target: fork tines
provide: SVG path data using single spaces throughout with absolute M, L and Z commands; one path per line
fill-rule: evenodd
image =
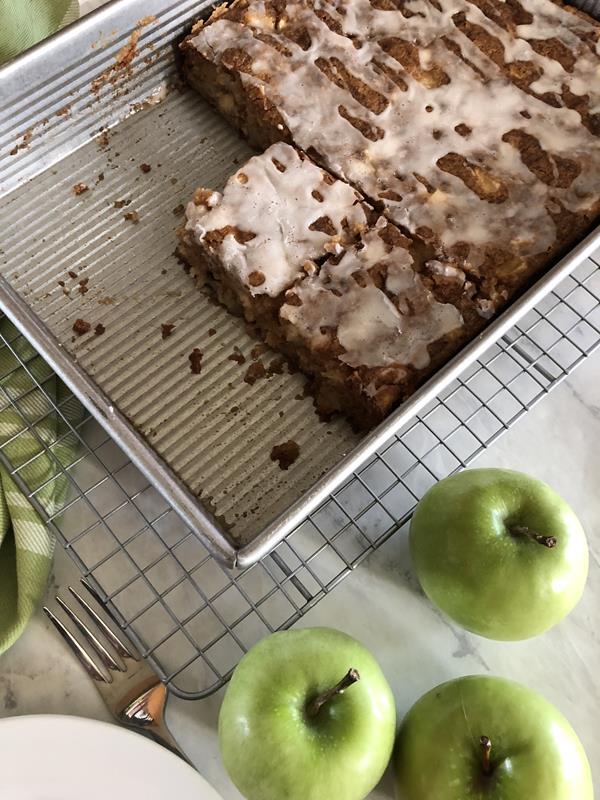
M 44 606 L 43 610 L 92 678 L 97 681 L 109 684 L 113 682 L 112 671 L 127 672 L 126 660 L 139 661 L 140 657 L 131 643 L 127 641 L 123 635 L 119 636 L 114 631 L 82 594 L 69 584 L 68 589 L 74 600 L 69 603 L 60 595 L 56 595 L 56 601 L 76 627 L 89 648 L 85 647 L 71 631 L 48 607 Z M 100 598 L 91 585 L 82 579 L 82 583 L 91 596 L 100 604 Z M 100 669 L 92 654 L 96 655 L 106 670 Z M 104 644 L 99 636 L 104 639 L 115 654 Z M 85 622 L 85 616 L 92 622 Z

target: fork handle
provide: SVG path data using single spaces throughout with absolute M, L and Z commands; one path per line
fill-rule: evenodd
M 168 728 L 164 716 L 168 698 L 168 690 L 162 682 L 157 681 L 134 699 L 118 713 L 117 717 L 123 724 L 146 735 L 180 757 L 189 764 L 193 766 L 190 761 L 180 748 Z

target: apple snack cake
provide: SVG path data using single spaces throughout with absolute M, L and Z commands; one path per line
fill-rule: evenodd
M 345 252 L 307 255 L 317 268 L 311 276 L 296 264 L 297 276 L 285 288 L 312 310 L 323 306 L 322 332 L 311 336 L 308 315 L 293 312 L 283 296 L 248 290 L 252 306 L 269 306 L 274 331 L 269 340 L 296 360 L 303 370 L 336 387 L 330 404 L 371 425 L 383 416 L 467 338 L 472 337 L 520 290 L 580 238 L 600 216 L 600 23 L 556 0 L 239 0 L 217 8 L 206 22 L 199 22 L 182 44 L 186 79 L 260 150 L 285 141 L 304 153 L 332 179 L 360 192 L 367 227 L 352 241 L 357 229 L 350 219 L 344 232 L 332 221 L 330 246 Z M 358 269 L 407 321 L 401 304 L 418 318 L 421 308 L 390 288 L 369 253 L 385 231 L 404 237 L 383 260 L 392 264 L 408 260 L 426 300 L 453 306 L 454 327 L 445 331 L 451 317 L 444 312 L 423 336 L 420 357 L 414 342 L 366 358 L 350 357 L 337 332 L 341 306 L 358 301 L 360 294 L 348 279 L 351 257 L 360 262 Z M 333 362 L 350 370 L 341 382 L 330 374 Z M 363 313 L 366 340 L 379 335 L 367 325 L 375 309 Z M 290 263 L 270 261 L 291 279 Z
M 444 361 L 470 333 L 467 310 L 461 308 L 464 281 L 456 291 L 456 275 L 448 265 L 442 268 L 435 263 L 422 264 L 422 254 L 396 226 L 368 205 L 349 184 L 334 178 L 289 144 L 276 143 L 241 167 L 227 182 L 222 193 L 200 188 L 186 209 L 186 224 L 180 231 L 180 251 L 201 285 L 208 284 L 228 310 L 244 316 L 270 346 L 284 354 L 289 362 L 309 376 L 318 411 L 325 415 L 341 410 L 358 427 L 369 427 L 379 421 L 435 367 Z

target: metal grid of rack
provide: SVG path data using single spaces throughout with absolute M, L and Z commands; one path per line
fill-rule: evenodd
M 577 268 L 575 272 L 389 442 L 262 561 L 242 571 L 228 570 L 216 561 L 94 419 L 79 412 L 70 395 L 7 319 L 0 320 L 0 460 L 53 530 L 112 613 L 160 675 L 177 695 L 192 699 L 207 696 L 223 685 L 244 652 L 267 633 L 292 625 L 368 555 L 408 521 L 417 501 L 435 481 L 466 466 L 600 345 L 600 251 Z

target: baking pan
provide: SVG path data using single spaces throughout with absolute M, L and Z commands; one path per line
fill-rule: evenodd
M 229 565 L 246 566 L 261 558 L 399 429 L 600 244 L 600 228 L 586 238 L 378 428 L 361 438 L 340 418 L 324 425 L 315 415 L 301 375 L 275 374 L 250 386 L 243 378 L 254 357 L 269 364 L 269 353 L 259 353 L 244 325 L 198 291 L 173 254 L 182 208 L 198 185 L 219 187 L 251 150 L 200 98 L 180 85 L 173 45 L 210 4 L 190 0 L 116 0 L 43 43 L 0 70 L 0 183 L 1 201 L 0 305 L 215 555 Z M 301 453 L 296 463 L 284 473 L 269 457 L 272 446 L 291 439 L 299 443 Z M 189 355 L 196 346 L 204 352 L 202 374 L 191 373 Z M 90 324 L 90 331 L 78 336 L 72 328 L 78 319 Z M 163 325 L 175 325 L 170 335 L 163 339 Z

